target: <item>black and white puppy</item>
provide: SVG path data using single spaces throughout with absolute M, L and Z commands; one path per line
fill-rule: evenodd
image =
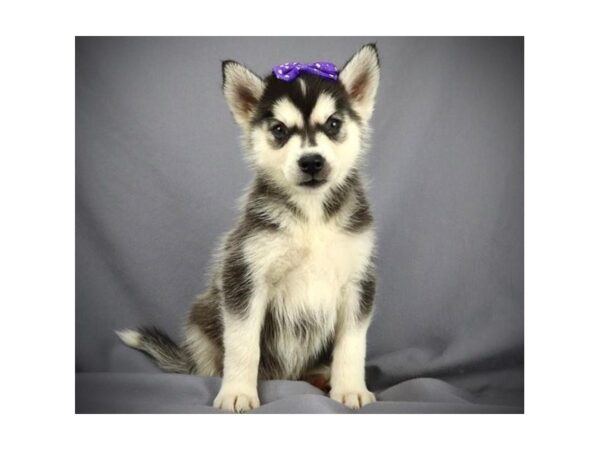
M 336 81 L 304 72 L 289 83 L 271 75 L 261 78 L 239 63 L 230 61 L 223 62 L 223 92 L 235 119 L 243 131 L 247 157 L 255 174 L 255 180 L 246 194 L 238 223 L 225 237 L 216 257 L 210 288 L 193 303 L 186 328 L 186 340 L 181 347 L 153 327 L 117 332 L 125 343 L 150 355 L 162 369 L 171 372 L 223 377 L 222 386 L 214 402 L 215 407 L 239 412 L 258 408 L 257 379 L 305 379 L 315 374 L 327 376 L 331 397 L 354 410 L 376 400 L 365 384 L 366 336 L 372 313 L 375 288 L 373 257 L 375 238 L 371 215 L 361 180 L 361 161 L 366 150 L 380 71 L 376 45 L 370 44 L 363 47 L 345 64 Z

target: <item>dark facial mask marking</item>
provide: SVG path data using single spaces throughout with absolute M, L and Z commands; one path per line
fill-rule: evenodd
M 338 81 L 326 80 L 310 74 L 304 74 L 299 77 L 305 84 L 305 92 L 301 89 L 300 82 L 289 83 L 270 76 L 265 79 L 266 88 L 258 106 L 253 122 L 253 126 L 259 126 L 262 122 L 274 119 L 272 110 L 277 101 L 283 98 L 289 99 L 302 115 L 306 125 L 301 129 L 297 127 L 289 127 L 287 139 L 271 139 L 274 148 L 282 148 L 292 136 L 297 134 L 301 137 L 303 146 L 313 147 L 317 145 L 317 133 L 323 132 L 331 141 L 342 142 L 345 136 L 343 132 L 344 120 L 352 120 L 360 124 L 359 115 L 351 108 L 349 96 L 342 84 Z M 313 125 L 309 123 L 310 116 L 321 94 L 327 94 L 333 98 L 335 102 L 336 111 L 333 115 L 342 120 L 340 132 L 332 133 L 327 128 L 326 124 L 319 124 Z M 267 122 L 270 129 L 272 122 Z

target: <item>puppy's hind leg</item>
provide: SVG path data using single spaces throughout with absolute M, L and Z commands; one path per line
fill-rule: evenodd
M 194 364 L 194 374 L 202 376 L 222 376 L 222 364 L 223 354 L 222 349 L 205 334 L 197 325 L 189 324 L 186 329 L 186 337 L 184 345 Z
M 223 365 L 223 320 L 221 315 L 219 291 L 212 287 L 210 290 L 198 297 L 190 312 L 186 329 L 185 347 L 194 363 L 195 367 L 194 373 L 203 376 L 221 376 Z

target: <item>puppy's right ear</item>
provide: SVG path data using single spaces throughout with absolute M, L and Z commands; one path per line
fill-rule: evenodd
M 226 100 L 233 115 L 237 123 L 246 130 L 249 129 L 251 120 L 255 112 L 265 87 L 263 80 L 241 64 L 230 60 L 222 62 L 223 86 L 223 90 Z

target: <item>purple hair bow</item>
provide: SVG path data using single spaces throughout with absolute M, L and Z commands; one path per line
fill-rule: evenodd
M 292 81 L 303 72 L 314 74 L 326 79 L 337 80 L 338 76 L 338 69 L 332 62 L 320 61 L 310 64 L 308 64 L 293 62 L 278 65 L 273 68 L 273 73 L 277 79 L 289 82 Z

